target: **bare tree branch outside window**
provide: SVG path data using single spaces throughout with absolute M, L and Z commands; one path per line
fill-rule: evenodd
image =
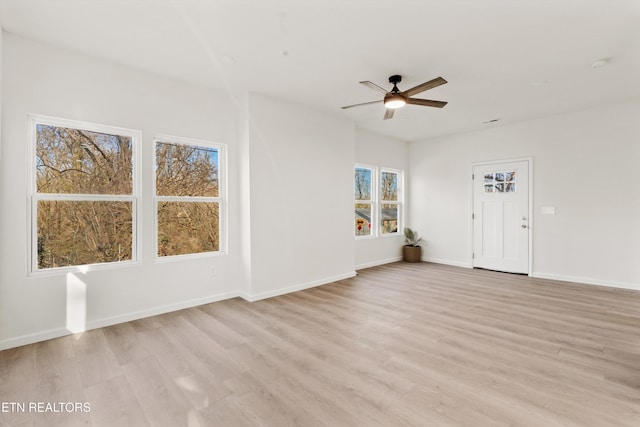
M 210 147 L 166 142 L 156 142 L 156 183 L 158 242 L 157 253 L 160 257 L 220 251 L 220 208 L 219 149 Z
M 41 269 L 132 260 L 133 202 L 127 201 L 97 200 L 78 200 L 78 196 L 92 196 L 133 195 L 132 137 L 95 132 L 38 123 L 36 127 L 36 193 L 40 195 L 37 204 L 37 268 Z

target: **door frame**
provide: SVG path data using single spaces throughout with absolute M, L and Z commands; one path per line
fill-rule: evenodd
M 470 167 L 469 180 L 469 203 L 470 211 L 468 216 L 469 220 L 469 228 L 470 232 L 469 239 L 469 249 L 468 258 L 470 268 L 474 268 L 474 262 L 473 258 L 474 248 L 474 221 L 473 217 L 474 211 L 474 186 L 473 171 L 474 167 L 495 164 L 527 161 L 528 163 L 528 228 L 528 271 L 527 275 L 531 277 L 533 273 L 533 236 L 532 229 L 534 220 L 533 215 L 533 157 L 523 157 L 482 161 L 472 162 Z

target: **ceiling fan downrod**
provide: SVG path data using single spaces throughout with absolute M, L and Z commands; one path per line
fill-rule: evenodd
M 389 82 L 393 84 L 393 87 L 391 91 L 389 92 L 393 93 L 397 93 L 400 92 L 398 88 L 397 89 L 397 84 L 401 82 L 403 80 L 402 79 L 401 75 L 393 75 L 389 77 Z

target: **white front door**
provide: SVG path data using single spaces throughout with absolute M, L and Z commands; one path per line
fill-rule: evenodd
M 473 167 L 473 267 L 516 273 L 529 273 L 529 160 L 523 161 L 477 165 Z

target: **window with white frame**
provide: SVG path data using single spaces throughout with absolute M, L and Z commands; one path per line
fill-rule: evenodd
M 157 257 L 163 257 L 220 252 L 223 245 L 222 232 L 222 221 L 224 210 L 224 187 L 222 180 L 224 169 L 224 152 L 223 145 L 175 137 L 158 137 L 155 142 L 155 185 Z
M 386 235 L 397 234 L 402 227 L 403 191 L 402 187 L 403 177 L 403 171 L 387 168 L 381 168 L 374 166 L 356 165 L 354 171 L 355 209 L 355 237 L 376 237 L 380 235 Z
M 376 201 L 374 197 L 375 181 L 375 172 L 374 168 L 365 166 L 356 166 L 354 170 L 354 194 L 355 202 L 354 206 L 355 220 L 355 237 L 372 236 L 372 232 L 375 233 L 375 229 L 372 228 L 375 223 L 376 205 Z
M 31 271 L 41 271 L 59 269 L 67 267 L 119 263 L 136 260 L 136 227 L 138 191 L 137 186 L 137 156 L 135 155 L 140 138 L 138 131 L 81 122 L 37 116 L 31 116 L 32 154 L 32 249 Z
M 402 210 L 402 175 L 400 171 L 382 168 L 380 175 L 380 233 L 385 234 L 398 233 L 401 226 Z

